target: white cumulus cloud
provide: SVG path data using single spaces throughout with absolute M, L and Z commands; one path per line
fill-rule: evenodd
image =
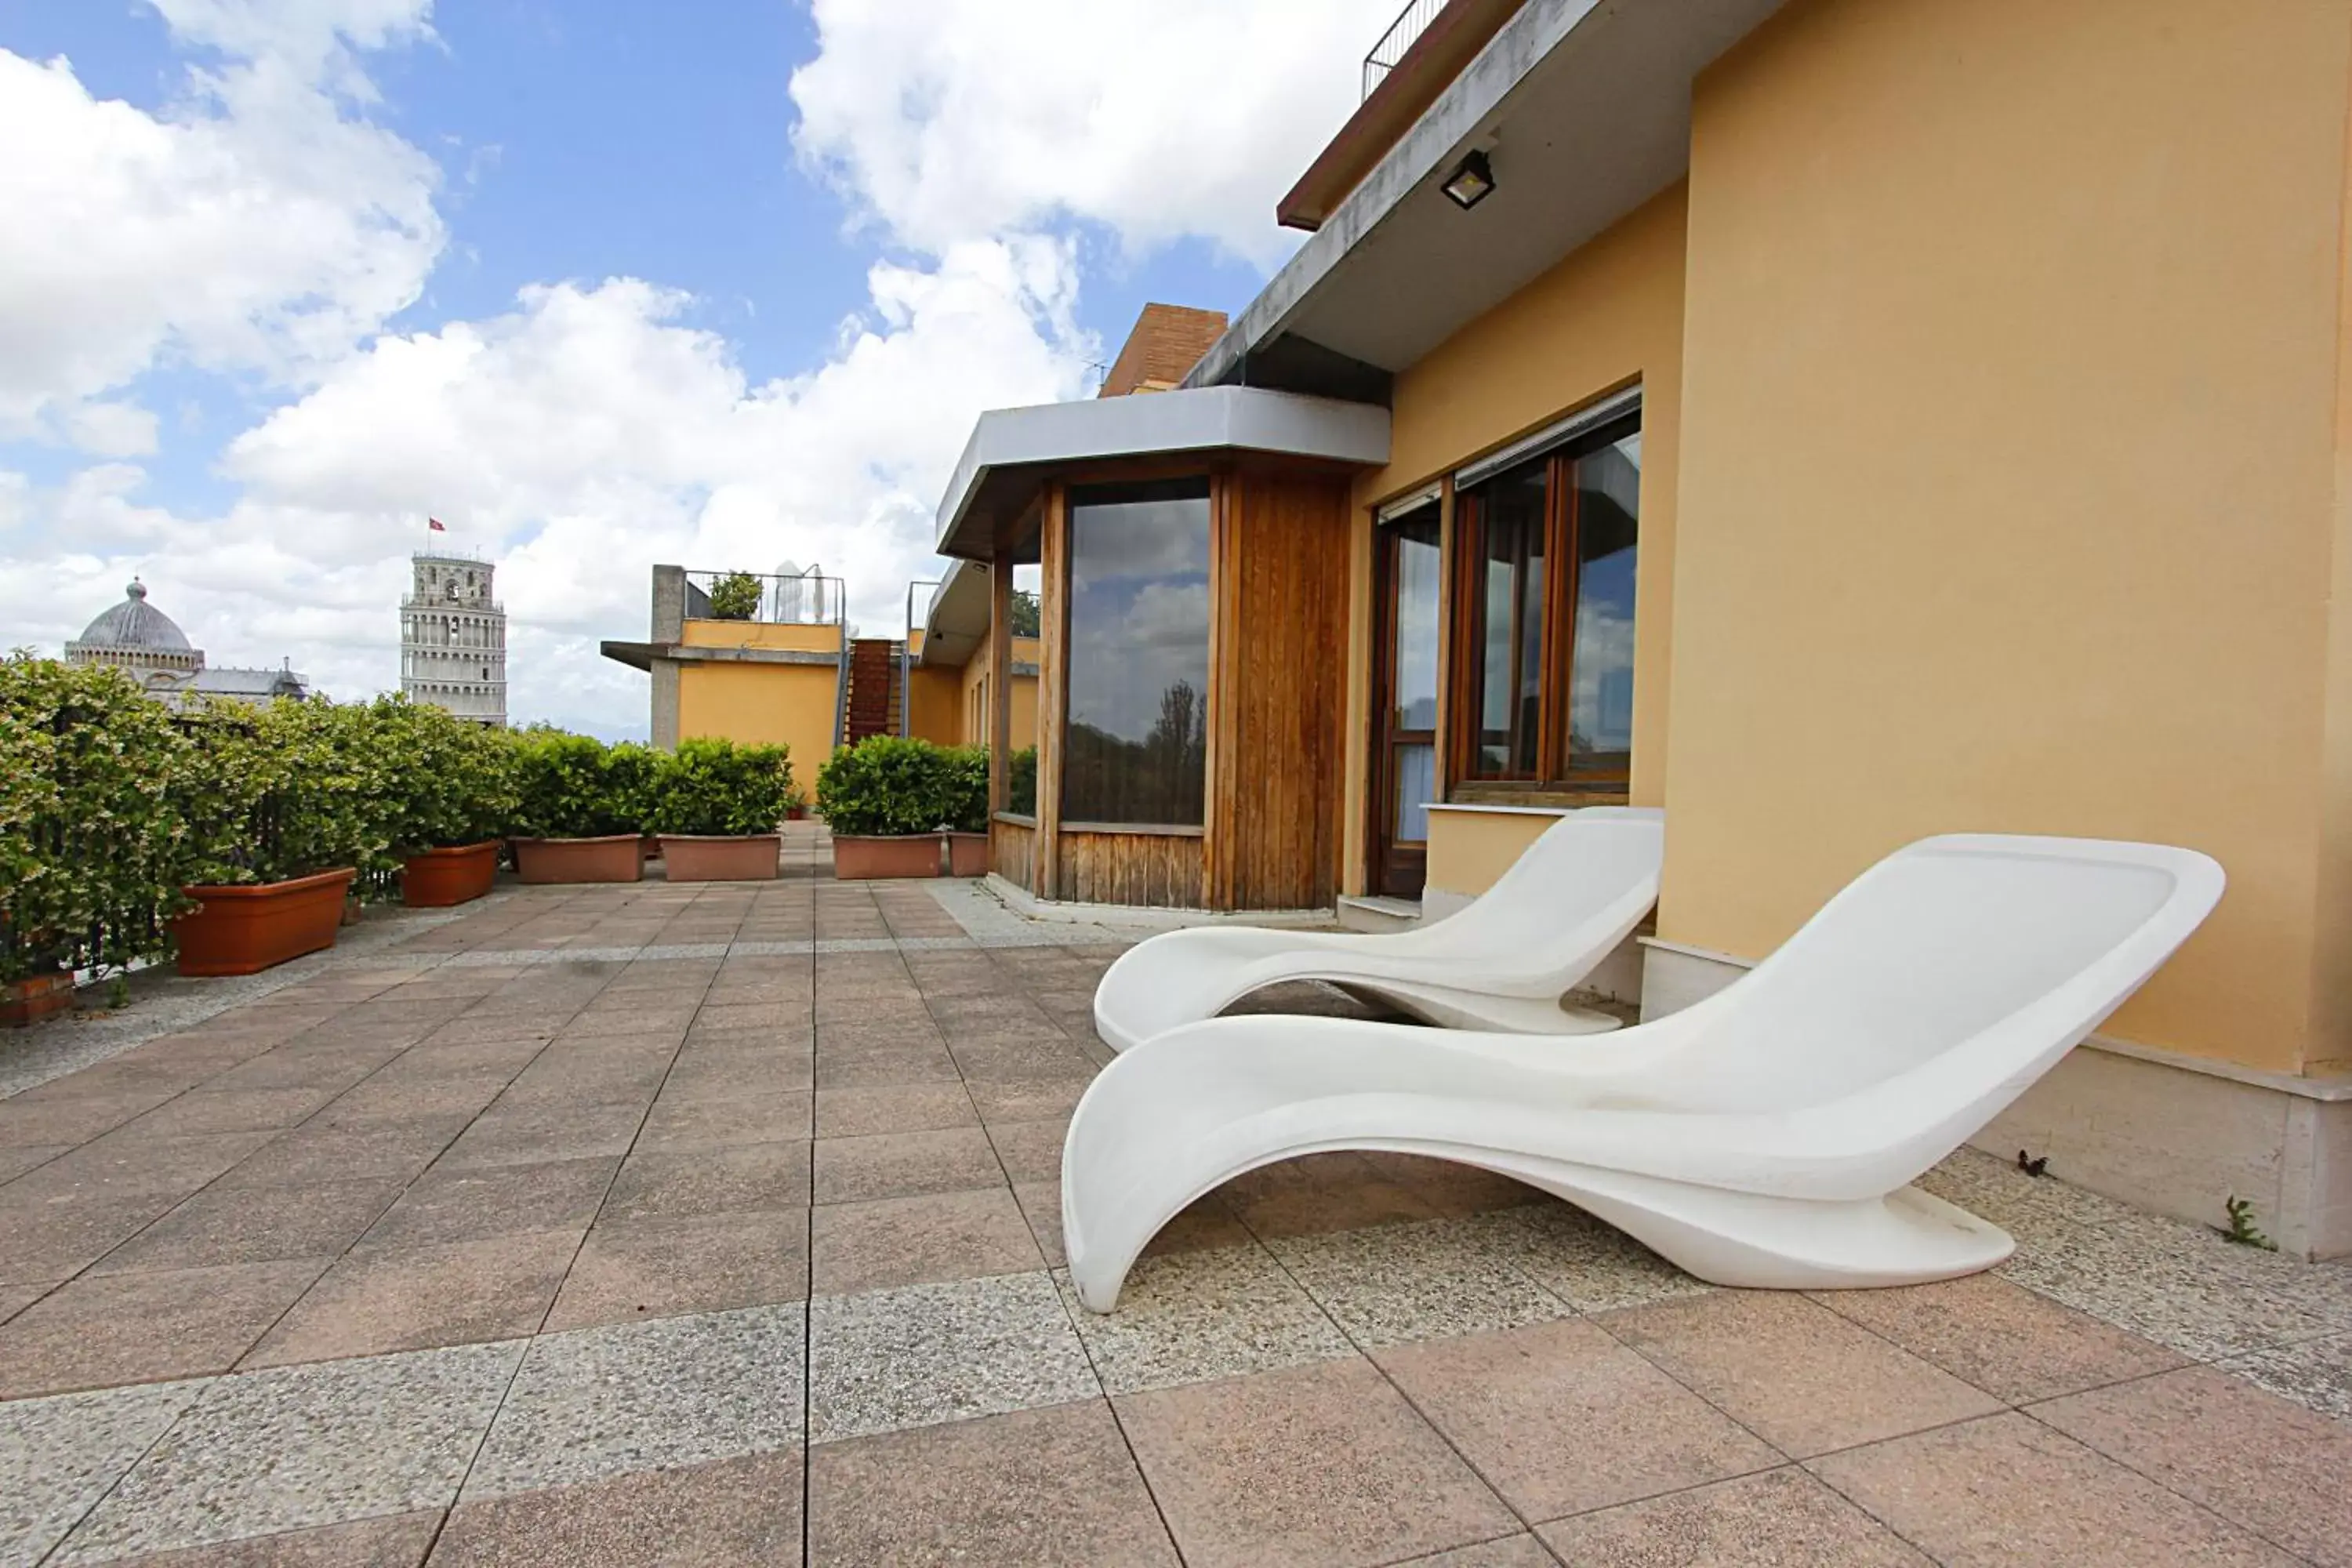
M 1016 5 L 947 0 L 813 0 L 821 52 L 792 78 L 798 148 L 902 241 L 930 249 L 972 235 L 1035 226 L 1065 216 L 1103 223 L 1138 251 L 1197 234 L 1261 265 L 1279 259 L 1297 241 L 1276 226 L 1272 207 L 1358 102 L 1360 58 L 1394 17 L 1397 0 L 1027 0 Z

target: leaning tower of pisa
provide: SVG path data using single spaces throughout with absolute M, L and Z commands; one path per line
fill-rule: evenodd
M 414 584 L 402 603 L 402 690 L 412 699 L 486 724 L 506 723 L 506 615 L 493 593 L 494 563 L 469 556 L 419 552 L 413 557 Z

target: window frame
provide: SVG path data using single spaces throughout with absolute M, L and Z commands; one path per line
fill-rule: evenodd
M 1604 418 L 1564 420 L 1560 438 L 1504 468 L 1480 464 L 1475 484 L 1455 486 L 1453 563 L 1447 577 L 1453 632 L 1447 646 L 1447 776 L 1452 785 L 1510 791 L 1622 794 L 1630 782 L 1632 752 L 1601 753 L 1596 763 L 1574 767 L 1567 754 L 1574 671 L 1575 616 L 1581 585 L 1580 530 L 1574 471 L 1579 462 L 1643 429 L 1639 398 L 1625 406 L 1613 397 L 1596 406 L 1607 411 Z M 1546 476 L 1543 515 L 1544 601 L 1539 648 L 1535 769 L 1489 771 L 1482 765 L 1486 596 L 1486 487 L 1539 463 Z M 1514 611 L 1514 644 L 1519 630 Z

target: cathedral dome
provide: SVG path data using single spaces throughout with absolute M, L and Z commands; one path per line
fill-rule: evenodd
M 126 600 L 107 609 L 89 624 L 77 644 L 84 649 L 131 649 L 182 653 L 192 651 L 190 643 L 176 624 L 167 616 L 147 603 L 144 584 L 135 578 L 126 588 Z

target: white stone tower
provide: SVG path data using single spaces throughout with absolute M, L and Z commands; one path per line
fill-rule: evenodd
M 411 592 L 402 602 L 402 691 L 414 700 L 438 706 L 460 717 L 499 726 L 506 722 L 506 616 L 493 594 L 493 563 L 457 554 L 418 552 L 413 558 L 414 579 Z

